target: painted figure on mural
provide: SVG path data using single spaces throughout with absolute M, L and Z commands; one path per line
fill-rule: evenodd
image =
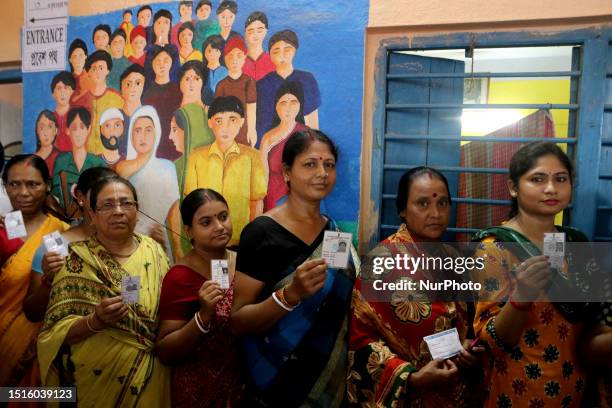
M 188 156 L 194 148 L 210 144 L 214 142 L 214 137 L 208 125 L 208 119 L 204 104 L 201 99 L 201 94 L 204 81 L 204 75 L 202 63 L 198 61 L 189 61 L 183 65 L 179 83 L 181 92 L 183 96 L 180 107 L 173 116 L 170 123 L 170 138 L 174 144 L 181 156 L 175 163 L 177 168 L 182 167 L 182 174 L 178 174 L 179 180 L 179 186 L 183 192 L 183 184 L 182 179 L 184 176 L 185 164 Z M 181 117 L 178 121 L 182 123 L 181 129 L 183 130 L 185 137 L 185 142 L 177 144 L 183 149 L 178 149 L 176 140 L 171 139 L 177 136 L 176 131 L 172 130 L 173 123 L 177 125 L 177 117 Z
M 124 71 L 120 77 L 121 87 L 121 95 L 124 102 L 121 110 L 124 116 L 124 122 L 129 124 L 129 119 L 136 109 L 142 105 L 142 99 L 145 83 L 145 73 L 144 68 L 137 64 L 133 64 Z
M 85 69 L 87 73 L 91 84 L 89 91 L 77 99 L 73 101 L 72 106 L 82 106 L 88 109 L 92 116 L 92 120 L 94 124 L 98 123 L 102 112 L 110 108 L 121 108 L 123 105 L 123 100 L 117 91 L 108 87 L 106 81 L 109 73 L 113 66 L 110 54 L 106 51 L 98 50 L 91 54 L 87 59 L 85 65 Z M 88 138 L 87 151 L 97 156 L 102 153 L 104 149 L 100 140 L 99 126 L 92 126 L 92 137 Z
M 137 190 L 139 201 L 139 209 L 143 214 L 139 216 L 137 230 L 144 233 L 156 228 L 160 225 L 165 226 L 171 217 L 178 219 L 178 206 L 179 194 L 175 166 L 171 161 L 161 158 L 156 155 L 161 138 L 161 124 L 155 108 L 151 106 L 145 105 L 136 110 L 132 116 L 128 132 L 129 138 L 126 160 L 119 162 L 116 169 L 117 173 L 131 182 Z M 154 180 L 155 188 L 151 188 L 151 181 Z
M 105 166 L 105 162 L 95 155 L 88 152 L 86 148 L 88 139 L 92 137 L 92 116 L 86 108 L 80 106 L 71 108 L 68 114 L 67 131 L 71 141 L 72 150 L 69 152 L 60 153 L 55 160 L 52 179 L 52 192 L 59 200 L 61 205 L 66 209 L 71 204 L 73 200 L 71 192 L 73 185 L 77 182 L 80 175 L 84 170 L 94 167 Z
M 302 111 L 304 93 L 301 84 L 297 82 L 286 82 L 278 89 L 275 100 L 275 112 L 271 129 L 263 136 L 260 146 L 261 157 L 268 179 L 268 189 L 264 204 L 264 212 L 278 205 L 280 200 L 288 194 L 288 187 L 283 177 L 282 156 L 284 147 L 289 137 L 295 132 L 305 130 L 303 110 Z
M 269 53 L 264 51 L 263 47 L 263 43 L 268 31 L 268 20 L 266 15 L 260 11 L 255 11 L 249 15 L 245 23 L 245 37 L 247 45 L 247 58 L 243 70 L 244 73 L 257 81 L 274 71 L 275 67 L 270 58 Z
M 209 107 L 214 97 L 218 83 L 227 76 L 228 72 L 226 67 L 221 64 L 221 60 L 223 55 L 223 48 L 225 43 L 220 35 L 210 35 L 203 44 L 203 61 L 208 72 L 208 77 L 206 82 L 206 86 L 204 94 L 204 103 Z
M 152 44 L 154 42 L 155 38 L 151 24 L 152 16 L 153 16 L 152 9 L 149 5 L 144 5 L 139 8 L 137 12 L 137 18 L 138 26 L 143 27 L 146 33 L 146 40 L 148 44 Z
M 232 29 L 238 9 L 237 3 L 232 0 L 223 0 L 219 5 L 216 11 L 217 17 L 218 22 L 221 29 L 219 34 L 222 38 L 225 43 L 231 38 L 240 34 Z
M 191 22 L 186 22 L 181 25 L 178 31 L 179 54 L 180 58 L 180 63 L 183 64 L 188 61 L 202 61 L 203 56 L 200 50 L 193 48 L 193 43 L 195 32 L 195 28 Z
M 130 60 L 124 56 L 124 53 L 126 45 L 126 39 L 127 37 L 125 33 L 122 29 L 116 29 L 111 36 L 110 47 L 110 52 L 112 59 L 112 67 L 107 80 L 108 86 L 120 92 L 120 77 L 126 68 L 131 65 Z
M 259 152 L 251 147 L 236 143 L 235 139 L 244 123 L 244 108 L 239 99 L 233 96 L 215 98 L 208 112 L 208 124 L 215 137 L 215 142 L 210 145 L 195 149 L 188 157 L 187 168 L 185 175 L 185 195 L 198 188 L 210 188 L 219 192 L 227 199 L 235 228 L 229 245 L 237 244 L 242 230 L 247 223 L 263 212 L 263 199 L 266 195 L 267 181 Z
M 210 0 L 201 0 L 197 3 L 196 10 L 196 14 L 197 20 L 195 24 L 196 34 L 193 43 L 193 47 L 196 49 L 201 50 L 204 42 L 210 35 L 220 34 L 221 30 L 217 19 L 211 18 L 212 4 Z
M 58 134 L 58 126 L 56 118 L 52 112 L 45 109 L 38 116 L 35 123 L 35 129 L 37 145 L 37 151 L 34 153 L 46 162 L 50 175 L 53 171 L 54 162 L 59 153 L 60 153 L 54 145 Z
M 131 33 L 134 27 L 132 21 L 133 15 L 131 10 L 125 9 L 122 15 L 122 22 L 119 26 L 119 29 L 123 30 L 126 36 L 126 45 L 124 51 L 124 56 L 127 58 L 131 56 L 132 54 L 131 46 L 129 40 L 131 36 Z M 111 41 L 112 43 L 112 38 Z
M 99 122 L 100 130 L 100 137 L 104 150 L 99 156 L 106 164 L 106 166 L 114 169 L 119 162 L 125 159 L 127 148 L 127 140 L 123 113 L 118 108 L 111 108 L 103 112 Z
M 144 68 L 147 55 L 146 49 L 147 47 L 147 38 L 146 29 L 141 26 L 136 26 L 132 31 L 130 35 L 130 42 L 132 53 L 132 55 L 128 58 L 131 63 L 140 65 Z
M 193 7 L 193 1 L 181 0 L 178 7 L 179 19 L 178 23 L 173 26 L 171 30 L 171 43 L 179 47 L 179 39 L 178 41 L 179 30 L 184 23 L 192 21 Z
M 76 80 L 70 72 L 65 71 L 61 71 L 54 76 L 51 82 L 51 89 L 52 95 L 56 103 L 55 109 L 53 113 L 58 129 L 57 136 L 54 144 L 57 149 L 62 152 L 71 150 L 70 140 L 66 132 L 67 126 L 67 115 L 70 108 L 70 100 L 76 88 Z
M 89 88 L 89 84 L 87 74 L 84 68 L 86 60 L 88 56 L 88 49 L 84 41 L 79 38 L 74 39 L 69 46 L 69 53 L 68 55 L 71 68 L 71 72 L 76 81 L 76 86 L 75 91 L 72 96 L 71 101 L 78 98 L 83 94 L 87 92 Z
M 272 120 L 275 110 L 274 101 L 277 90 L 285 81 L 295 81 L 301 83 L 304 93 L 304 103 L 302 108 L 305 116 L 305 123 L 309 128 L 319 129 L 318 116 L 318 109 L 321 103 L 320 93 L 317 81 L 310 72 L 294 69 L 293 60 L 299 46 L 298 38 L 295 32 L 288 30 L 283 30 L 273 35 L 269 41 L 270 58 L 275 66 L 275 71 L 267 75 L 257 82 L 257 134 L 262 135 L 272 127 Z
M 172 64 L 170 72 L 170 79 L 172 82 L 176 82 L 178 77 L 178 72 L 180 68 L 180 61 L 178 49 L 174 44 L 170 43 L 170 31 L 172 24 L 172 14 L 167 9 L 161 9 L 156 12 L 153 19 L 154 42 L 149 42 L 148 49 L 149 53 L 156 46 L 165 48 L 172 59 L 173 64 Z M 145 69 L 147 73 L 147 79 L 152 78 L 153 74 L 151 64 L 151 60 L 147 55 L 147 59 L 145 63 Z
M 105 24 L 100 24 L 95 27 L 93 31 L 92 37 L 92 41 L 96 50 L 103 50 L 108 52 L 109 48 L 111 33 L 111 29 L 109 25 Z
M 235 36 L 226 42 L 224 50 L 224 58 L 228 73 L 227 77 L 220 81 L 216 88 L 215 97 L 226 96 L 233 96 L 237 97 L 245 108 L 245 121 L 236 139 L 236 142 L 253 147 L 257 143 L 256 122 L 256 117 L 257 89 L 255 80 L 243 73 L 242 69 L 246 59 L 246 45 L 241 36 Z
M 179 155 L 174 148 L 172 142 L 168 139 L 169 131 L 169 125 L 172 115 L 180 105 L 182 97 L 178 84 L 171 81 L 170 74 L 174 63 L 171 53 L 171 45 L 167 45 L 163 47 L 155 46 L 148 52 L 151 56 L 151 64 L 155 79 L 151 80 L 147 77 L 147 85 L 143 97 L 143 104 L 152 106 L 156 109 L 160 119 L 162 128 L 162 134 L 158 152 L 159 157 L 174 161 Z

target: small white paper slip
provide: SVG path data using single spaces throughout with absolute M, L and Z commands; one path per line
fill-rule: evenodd
M 423 338 L 427 344 L 433 359 L 447 359 L 459 354 L 463 347 L 460 342 L 458 333 L 456 328 L 452 328 L 432 335 L 426 336 Z
M 56 252 L 60 254 L 60 256 L 65 257 L 68 255 L 68 244 L 57 230 L 51 233 L 43 236 L 43 242 L 45 246 L 47 252 Z
M 6 228 L 8 240 L 27 236 L 27 233 L 22 213 L 19 209 L 18 211 L 11 212 L 6 214 L 4 222 Z
M 563 264 L 565 253 L 565 233 L 544 233 L 543 250 L 543 255 L 548 256 L 552 268 L 559 270 L 563 269 Z
M 128 304 L 134 304 L 139 302 L 140 278 L 139 276 L 127 276 L 122 278 L 122 283 L 121 294 L 123 303 Z
M 213 281 L 218 283 L 221 289 L 229 289 L 230 285 L 229 277 L 229 273 L 228 260 L 224 259 L 219 260 L 211 260 L 211 276 Z
M 330 267 L 341 269 L 346 269 L 348 264 L 348 260 L 350 253 L 350 247 L 352 240 L 352 234 L 334 231 L 325 231 L 323 241 L 322 256 Z

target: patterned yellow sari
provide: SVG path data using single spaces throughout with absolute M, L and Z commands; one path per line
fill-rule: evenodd
M 138 234 L 139 247 L 124 265 L 119 264 L 95 238 L 71 244 L 67 262 L 54 280 L 44 324 L 38 342 L 38 353 L 42 380 L 45 385 L 77 386 L 78 406 L 115 407 L 170 407 L 170 370 L 160 363 L 153 350 L 158 322 L 158 309 L 162 280 L 169 267 L 167 258 L 162 248 L 150 238 Z M 70 328 L 78 319 L 93 312 L 94 308 L 102 299 L 120 295 L 122 278 L 128 275 L 140 277 L 139 303 L 131 305 L 128 317 L 114 324 L 105 330 L 71 346 L 63 346 L 64 340 Z
M 36 386 L 38 378 L 37 370 L 32 370 L 32 363 L 35 359 L 35 342 L 41 323 L 32 323 L 25 317 L 22 307 L 29 287 L 32 261 L 34 255 L 41 242 L 43 236 L 54 231 L 64 231 L 68 226 L 53 216 L 48 216 L 42 226 L 24 242 L 20 249 L 7 260 L 0 273 L 0 348 L 2 356 L 2 362 L 0 366 L 0 386 L 14 386 L 19 384 L 28 370 L 30 378 L 25 385 Z

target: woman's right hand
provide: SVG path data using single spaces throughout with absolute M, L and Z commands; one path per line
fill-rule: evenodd
M 223 296 L 223 292 L 217 282 L 211 280 L 207 280 L 202 285 L 199 290 L 198 294 L 200 302 L 200 317 L 204 320 L 204 324 L 210 321 L 216 312 L 216 306 Z
M 408 379 L 408 387 L 410 388 L 422 390 L 423 389 L 430 389 L 438 387 L 447 387 L 449 383 L 457 377 L 458 369 L 453 360 L 441 360 L 433 360 L 419 370 L 411 374 Z
M 122 296 L 117 296 L 115 297 L 103 299 L 95 308 L 94 313 L 94 318 L 97 322 L 106 327 L 115 323 L 125 318 L 129 312 L 128 306 L 122 302 Z
M 41 265 L 43 273 L 46 276 L 52 281 L 54 277 L 61 269 L 65 262 L 65 259 L 59 253 L 50 251 L 44 254 Z
M 285 290 L 285 295 L 286 299 L 290 304 L 294 305 L 318 292 L 324 285 L 327 275 L 327 266 L 324 259 L 316 259 L 312 260 L 306 261 L 297 268 L 292 280 Z
M 540 255 L 529 258 L 523 262 L 515 269 L 516 275 L 516 284 L 515 297 L 513 300 L 526 302 L 535 301 L 541 291 L 546 287 L 550 280 L 551 274 L 550 263 L 547 256 Z

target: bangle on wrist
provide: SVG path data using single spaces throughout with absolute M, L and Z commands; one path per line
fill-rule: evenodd
M 90 322 L 90 321 L 95 315 L 95 311 L 94 313 L 87 316 L 86 317 L 86 325 L 88 329 L 92 332 L 97 333 L 103 332 L 105 330 L 103 329 L 97 330 L 93 328 L 93 327 Z
M 281 302 L 282 302 L 287 306 L 293 309 L 294 309 L 299 306 L 300 302 L 298 299 L 298 302 L 294 305 L 290 304 L 287 300 L 286 296 L 285 295 L 285 291 L 287 288 L 287 286 L 284 286 L 284 287 L 277 291 L 277 296 Z
M 272 297 L 275 302 L 282 308 L 287 311 L 290 312 L 294 310 L 294 308 L 290 306 L 281 300 L 280 300 L 279 296 L 279 292 L 283 289 L 280 289 L 272 293 Z
M 210 323 L 209 323 L 205 325 L 201 319 L 199 312 L 196 312 L 194 316 L 195 321 L 198 328 L 203 334 L 206 334 L 210 332 Z

